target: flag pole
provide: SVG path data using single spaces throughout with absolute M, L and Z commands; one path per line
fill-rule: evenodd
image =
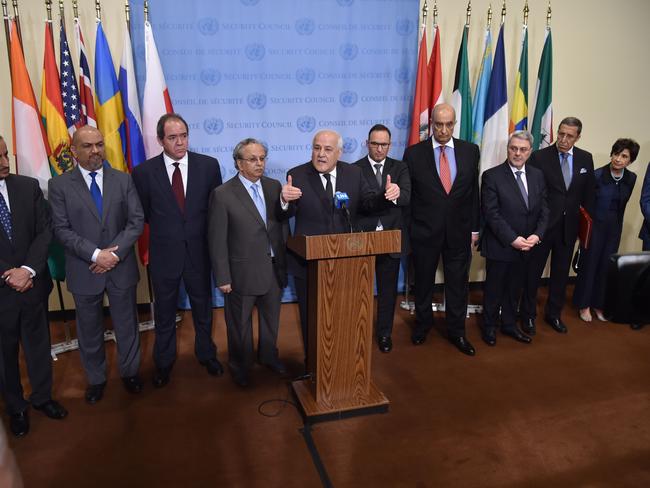
M 547 29 L 550 29 L 551 19 L 552 10 L 551 9 L 551 4 L 550 0 L 549 0 L 548 4 L 546 20 L 546 25 Z
M 506 11 L 506 4 L 505 0 L 503 0 L 501 12 L 501 23 L 502 25 L 505 21 Z
M 95 4 L 96 16 L 97 22 L 100 22 L 101 20 L 101 9 L 100 0 L 95 0 Z M 505 2 L 504 0 L 504 4 L 505 6 Z
M 24 52 L 23 43 L 20 25 L 20 21 L 18 9 L 18 1 L 16 0 L 12 0 L 12 4 L 14 13 L 14 19 L 15 19 L 18 38 L 20 41 L 21 50 L 22 50 L 24 55 Z
M 490 3 L 487 13 L 487 23 L 486 25 L 488 31 L 491 27 L 492 18 L 493 14 L 491 6 L 491 4 Z
M 528 23 L 529 11 L 528 0 L 526 0 L 525 3 L 523 10 L 523 16 L 524 14 L 523 20 L 524 18 L 523 23 L 524 27 L 527 27 Z
M 10 42 L 10 31 L 9 18 L 7 6 L 7 0 L 2 0 L 2 8 L 4 24 L 5 31 L 6 45 L 9 63 L 10 71 L 11 76 L 11 65 Z
M 471 4 L 471 0 L 468 3 L 468 5 L 466 11 L 466 22 L 465 27 L 468 28 L 469 28 L 471 19 L 471 15 L 472 9 Z
M 149 9 L 148 2 L 149 1 L 145 0 L 143 5 L 144 13 L 144 21 L 147 22 L 149 21 Z M 425 4 L 426 4 L 426 0 L 425 0 Z
M 73 13 L 73 18 L 78 19 L 78 0 L 74 0 L 72 1 Z
M 129 36 L 130 34 L 130 9 L 129 0 L 125 0 L 125 10 L 126 22 L 126 26 L 129 32 Z

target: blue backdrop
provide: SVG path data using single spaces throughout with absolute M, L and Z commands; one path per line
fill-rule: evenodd
M 237 0 L 219 1 L 197 0 L 150 0 L 150 19 L 174 108 L 190 125 L 190 149 L 218 158 L 224 180 L 236 175 L 232 154 L 233 146 L 245 137 L 254 137 L 265 141 L 269 148 L 266 175 L 284 181 L 287 170 L 310 159 L 311 142 L 315 131 L 327 128 L 338 130 L 344 138 L 344 160 L 352 162 L 367 154 L 365 142 L 369 128 L 376 123 L 386 124 L 393 131 L 392 157 L 401 158 L 406 144 L 417 57 L 419 0 Z M 144 76 L 144 60 L 142 0 L 132 1 L 131 27 L 138 83 L 142 94 Z M 285 301 L 294 299 L 293 287 L 285 291 Z M 223 302 L 217 291 L 215 305 L 221 306 Z

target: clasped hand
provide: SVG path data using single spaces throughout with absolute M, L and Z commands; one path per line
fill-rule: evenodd
M 115 246 L 105 249 L 101 249 L 97 256 L 96 261 L 89 266 L 89 268 L 92 273 L 99 274 L 105 273 L 111 270 L 118 264 L 120 260 L 114 253 L 118 248 L 120 246 Z
M 539 236 L 532 234 L 527 238 L 521 237 L 523 236 L 519 236 L 510 244 L 516 249 L 522 251 L 528 251 L 532 249 L 536 245 L 540 242 Z
M 13 268 L 6 271 L 1 275 L 6 284 L 16 291 L 22 293 L 32 288 L 33 286 L 33 281 L 30 272 L 24 268 Z

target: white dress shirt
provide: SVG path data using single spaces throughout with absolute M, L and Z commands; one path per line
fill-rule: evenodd
M 187 152 L 181 159 L 177 161 L 173 159 L 163 152 L 163 158 L 170 183 L 172 183 L 172 179 L 173 173 L 175 169 L 174 163 L 179 163 L 179 169 L 181 173 L 184 191 L 185 196 L 187 193 L 188 163 L 188 156 Z

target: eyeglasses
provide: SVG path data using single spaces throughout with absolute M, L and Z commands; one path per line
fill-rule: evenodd
M 253 164 L 257 162 L 264 163 L 266 160 L 266 156 L 262 156 L 260 157 L 242 158 L 238 158 L 238 160 L 247 162 L 251 164 Z
M 390 146 L 390 142 L 386 143 L 382 143 L 373 141 L 369 141 L 368 144 L 370 146 L 374 148 L 378 148 L 385 149 L 389 146 Z

